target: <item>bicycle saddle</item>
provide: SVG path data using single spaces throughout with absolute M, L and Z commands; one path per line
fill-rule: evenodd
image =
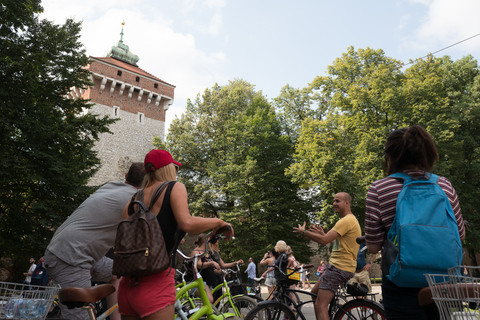
M 79 288 L 73 287 L 61 289 L 58 296 L 61 303 L 65 305 L 70 309 L 81 307 L 88 303 L 93 303 L 104 298 L 109 295 L 115 292 L 115 287 L 110 284 L 103 284 L 99 285 L 86 288 Z

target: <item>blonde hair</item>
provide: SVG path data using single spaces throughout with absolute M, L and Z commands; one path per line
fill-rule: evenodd
M 172 163 L 157 169 L 152 172 L 148 172 L 145 176 L 142 186 L 143 186 L 143 188 L 150 186 L 156 182 L 157 181 L 175 181 L 177 176 L 177 170 L 174 164 Z M 146 167 L 145 165 L 147 171 L 149 170 L 149 166 L 154 166 L 150 163 L 147 163 Z
M 194 243 L 198 247 L 204 244 L 205 243 L 207 234 L 203 233 L 202 233 L 198 235 L 197 238 Z
M 213 243 L 209 242 L 208 244 L 210 249 L 213 251 L 219 252 L 219 245 L 218 240 L 216 243 Z
M 276 252 L 280 254 L 281 253 L 287 252 L 288 248 L 288 247 L 285 241 L 282 240 L 278 240 L 274 248 Z

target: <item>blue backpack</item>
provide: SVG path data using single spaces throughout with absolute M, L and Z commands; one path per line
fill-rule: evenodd
M 396 286 L 405 287 L 420 288 L 429 286 L 424 274 L 447 274 L 448 269 L 462 264 L 462 247 L 456 219 L 448 197 L 437 183 L 438 175 L 427 173 L 425 177 L 415 179 L 404 173 L 396 173 L 389 176 L 389 177 L 403 180 L 404 184 L 397 198 L 395 218 L 387 236 L 382 253 L 382 271 Z

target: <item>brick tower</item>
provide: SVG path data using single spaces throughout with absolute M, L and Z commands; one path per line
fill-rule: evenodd
M 113 47 L 107 57 L 90 57 L 91 62 L 89 68 L 91 75 L 91 81 L 94 85 L 85 90 L 74 89 L 71 94 L 73 98 L 81 96 L 86 99 L 90 99 L 94 105 L 90 112 L 101 115 L 108 115 L 119 120 L 110 126 L 110 131 L 114 134 L 102 134 L 94 148 L 101 160 L 101 166 L 99 170 L 89 183 L 91 185 L 99 185 L 109 181 L 123 179 L 131 163 L 138 161 L 143 161 L 145 154 L 152 149 L 152 137 L 159 136 L 164 140 L 165 128 L 165 112 L 173 102 L 175 86 L 168 83 L 139 68 L 137 64 L 139 57 L 130 52 L 128 46 L 123 43 L 123 22 L 122 24 L 121 38 L 117 45 Z

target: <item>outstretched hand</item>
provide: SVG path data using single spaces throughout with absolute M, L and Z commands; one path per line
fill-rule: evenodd
M 323 229 L 320 225 L 315 225 L 310 228 L 310 231 L 321 235 L 325 235 L 325 233 Z
M 306 222 L 304 221 L 303 225 L 299 224 L 298 223 L 298 227 L 293 227 L 293 232 L 298 234 L 299 237 L 306 229 Z

